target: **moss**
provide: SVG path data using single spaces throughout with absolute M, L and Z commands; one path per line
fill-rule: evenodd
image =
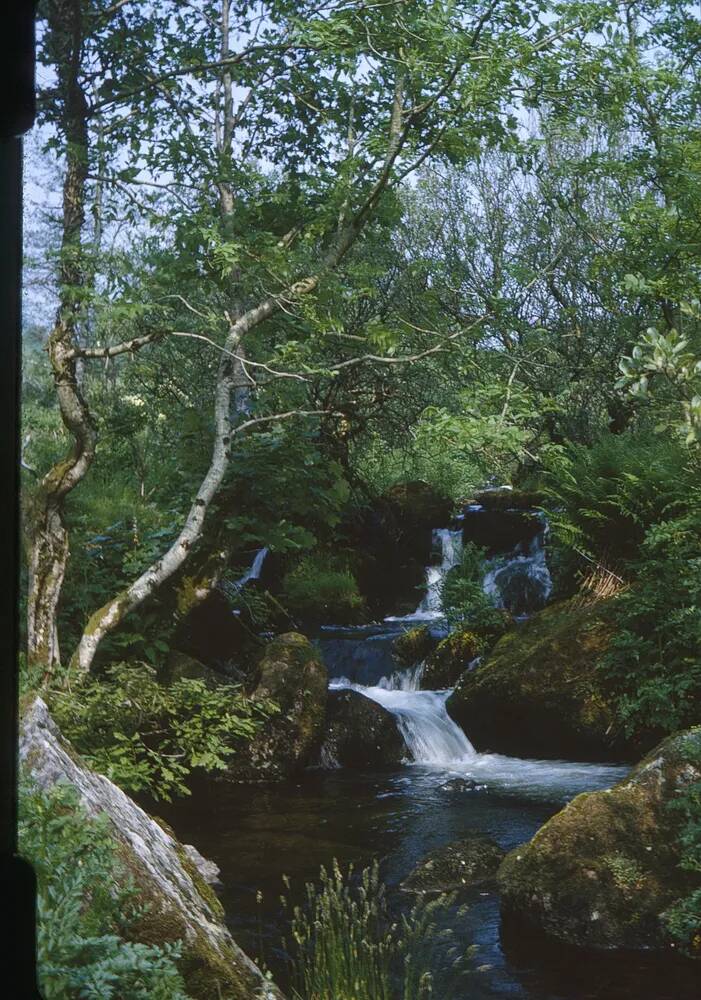
M 200 603 L 203 597 L 210 590 L 209 581 L 205 578 L 197 579 L 190 576 L 184 576 L 181 580 L 176 592 L 176 604 L 178 613 L 183 617 L 187 614 Z
M 485 649 L 485 640 L 479 637 L 473 630 L 459 630 L 452 633 L 439 643 L 427 661 L 423 676 L 423 687 L 429 689 L 444 689 L 454 686 L 469 664 Z
M 412 872 L 402 884 L 403 890 L 415 892 L 442 892 L 477 884 L 493 879 L 504 856 L 504 850 L 488 837 L 473 836 L 450 844 L 430 853 Z
M 672 737 L 634 769 L 629 778 L 609 790 L 580 795 L 542 827 L 530 843 L 509 853 L 498 872 L 504 908 L 552 937 L 570 944 L 596 948 L 664 949 L 672 945 L 664 927 L 663 913 L 701 879 L 679 868 L 678 817 L 666 806 L 686 778 L 681 752 L 684 737 Z
M 326 706 L 328 678 L 326 670 L 315 647 L 300 633 L 290 632 L 277 637 L 266 646 L 257 668 L 257 685 L 252 695 L 257 699 L 271 699 L 280 707 L 280 713 L 269 720 L 248 746 L 246 754 L 237 759 L 228 772 L 230 778 L 240 781 L 282 780 L 308 763 L 321 741 Z
M 427 658 L 436 645 L 436 640 L 432 637 L 428 626 L 420 626 L 406 631 L 397 637 L 393 644 L 393 656 L 401 663 L 408 666 L 418 664 Z
M 602 684 L 597 665 L 607 648 L 616 627 L 616 601 L 608 600 L 586 607 L 573 600 L 555 604 L 534 615 L 529 621 L 505 634 L 478 668 L 462 675 L 448 703 L 449 714 L 462 726 L 478 750 L 488 749 L 521 756 L 558 757 L 565 756 L 582 759 L 633 759 L 650 746 L 653 738 L 642 744 L 626 740 L 618 729 L 613 705 Z

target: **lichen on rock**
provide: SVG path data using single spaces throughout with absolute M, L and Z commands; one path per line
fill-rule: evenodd
M 279 713 L 268 719 L 247 747 L 245 753 L 234 760 L 227 771 L 227 777 L 233 781 L 252 782 L 284 780 L 311 762 L 321 742 L 326 709 L 328 674 L 317 650 L 307 638 L 299 633 L 289 632 L 277 637 L 266 645 L 256 669 L 256 682 L 252 695 L 254 699 L 271 700 L 279 706 Z
M 177 962 L 189 994 L 196 1000 L 209 1000 L 214 996 L 227 1000 L 282 1000 L 282 995 L 235 943 L 224 923 L 222 905 L 202 876 L 201 868 L 165 824 L 152 818 L 108 778 L 91 770 L 63 739 L 44 702 L 38 696 L 26 709 L 22 721 L 19 752 L 21 761 L 38 787 L 47 790 L 59 782 L 67 782 L 76 788 L 81 805 L 90 816 L 106 815 L 113 831 L 118 857 L 138 888 L 143 911 L 131 932 L 133 939 L 148 944 L 162 944 L 173 941 L 182 941 L 182 958 Z

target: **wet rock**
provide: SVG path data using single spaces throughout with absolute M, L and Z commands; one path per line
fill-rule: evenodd
M 480 836 L 472 836 L 449 844 L 430 853 L 412 872 L 402 884 L 402 888 L 408 891 L 420 893 L 449 891 L 485 882 L 494 878 L 505 853 L 501 847 L 489 838 Z
M 463 538 L 465 542 L 472 542 L 485 550 L 488 557 L 512 551 L 519 544 L 528 545 L 543 529 L 542 520 L 532 512 L 489 509 L 485 507 L 468 507 L 464 510 L 462 522 L 463 530 Z
M 236 944 L 226 927 L 221 904 L 200 873 L 200 867 L 165 824 L 152 818 L 107 778 L 92 771 L 63 739 L 44 702 L 37 697 L 23 714 L 20 739 L 20 759 L 36 784 L 45 791 L 61 781 L 70 783 L 77 790 L 81 804 L 89 814 L 107 816 L 121 859 L 137 887 L 144 909 L 132 929 L 133 939 L 148 944 L 183 941 L 183 954 L 178 964 L 189 994 L 196 1000 L 209 1000 L 214 995 L 236 1000 L 256 998 L 281 999 L 279 991 L 265 980 L 261 972 Z
M 451 519 L 453 504 L 450 498 L 439 493 L 430 485 L 421 481 L 411 481 L 394 485 L 369 507 L 355 513 L 341 528 L 349 546 L 359 554 L 356 576 L 361 593 L 365 597 L 371 617 L 380 619 L 390 614 L 403 615 L 414 611 L 420 601 L 426 566 L 430 561 L 432 550 L 432 529 L 448 525 Z
M 488 787 L 484 784 L 480 784 L 473 779 L 455 777 L 448 780 L 439 786 L 441 790 L 447 792 L 457 792 L 464 793 L 484 790 Z
M 272 699 L 279 707 L 279 713 L 268 719 L 260 731 L 247 746 L 245 754 L 233 761 L 227 770 L 227 776 L 230 780 L 251 782 L 285 780 L 310 762 L 319 748 L 323 730 L 327 695 L 327 672 L 315 647 L 302 634 L 291 632 L 277 637 L 267 644 L 256 670 L 256 682 L 252 694 L 255 699 Z
M 409 629 L 401 634 L 394 640 L 392 653 L 395 659 L 404 666 L 412 666 L 425 660 L 436 647 L 437 641 L 428 626 L 425 625 Z
M 439 642 L 426 661 L 421 681 L 421 687 L 425 690 L 440 690 L 453 687 L 464 672 L 468 669 L 469 665 L 485 649 L 485 640 L 470 630 L 457 630 Z
M 544 502 L 545 498 L 543 494 L 539 492 L 503 487 L 483 490 L 476 493 L 473 498 L 473 504 L 480 505 L 488 509 L 501 511 L 506 510 L 521 510 L 530 511 L 541 506 Z
M 505 913 L 558 941 L 591 949 L 670 950 L 672 943 L 666 927 L 665 914 L 674 903 L 701 888 L 701 874 L 680 869 L 679 831 L 684 816 L 670 806 L 680 789 L 701 780 L 701 727 L 668 738 L 637 766 L 629 777 L 609 790 L 581 794 L 547 822 L 529 843 L 510 852 L 501 866 L 498 877 Z M 701 959 L 701 934 L 697 935 L 697 954 Z
M 367 768 L 401 763 L 406 756 L 406 748 L 393 715 L 380 705 L 361 693 L 350 689 L 329 691 L 327 714 L 327 727 L 320 753 L 321 765 L 327 767 Z
M 522 757 L 592 760 L 637 759 L 661 737 L 654 732 L 641 742 L 628 741 L 616 726 L 613 707 L 602 684 L 598 664 L 616 628 L 615 602 L 608 600 L 584 607 L 573 601 L 557 603 L 534 615 L 530 620 L 506 633 L 477 667 L 462 674 L 446 706 L 450 715 L 464 730 L 475 748 Z

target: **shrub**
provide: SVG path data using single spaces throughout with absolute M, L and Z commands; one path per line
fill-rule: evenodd
M 431 968 L 440 942 L 450 937 L 450 931 L 438 932 L 437 917 L 454 898 L 442 896 L 427 902 L 421 901 L 406 915 L 393 922 L 390 918 L 388 905 L 377 862 L 362 872 L 358 883 L 354 885 L 352 865 L 344 876 L 335 860 L 331 874 L 322 867 L 319 887 L 307 884 L 305 904 L 294 909 L 291 923 L 292 943 L 284 945 L 290 956 L 293 997 L 297 1000 L 416 1000 L 449 994 L 438 989 Z
M 698 723 L 698 707 L 701 701 L 701 526 L 696 512 L 658 524 L 649 529 L 642 544 L 638 559 L 631 563 L 635 584 L 617 598 L 617 628 L 600 666 L 603 678 L 614 699 L 619 717 L 629 736 L 651 729 L 663 734 Z
M 331 553 L 316 552 L 303 558 L 283 579 L 281 600 L 295 618 L 304 622 L 333 622 L 337 624 L 349 624 L 361 620 L 364 609 L 364 601 L 358 590 L 358 586 L 352 571 L 340 560 Z
M 144 664 L 115 664 L 108 669 L 103 679 L 88 678 L 69 691 L 52 692 L 49 696 L 54 716 L 63 733 L 92 766 L 130 792 L 146 791 L 155 798 L 170 800 L 173 795 L 188 794 L 186 779 L 195 767 L 210 772 L 224 769 L 237 752 L 255 735 L 266 718 L 277 710 L 272 702 L 249 699 L 236 685 L 225 684 L 209 685 L 202 679 L 181 678 L 168 687 L 159 683 L 154 669 Z
M 38 976 L 44 1000 L 158 1000 L 188 1000 L 177 966 L 180 950 L 178 945 L 147 945 L 129 940 L 130 926 L 139 916 L 136 890 L 118 860 L 108 829 L 108 821 L 88 817 L 79 805 L 76 791 L 69 784 L 58 785 L 48 792 L 41 791 L 23 777 L 19 800 L 19 848 L 36 872 L 38 887 L 37 954 Z

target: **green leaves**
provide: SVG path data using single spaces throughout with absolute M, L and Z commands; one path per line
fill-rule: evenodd
M 250 700 L 236 686 L 224 683 L 214 686 L 200 679 L 179 679 L 169 687 L 158 682 L 154 668 L 141 664 L 114 664 L 108 668 L 106 679 L 89 679 L 70 693 L 55 693 L 52 698 L 52 709 L 63 732 L 93 766 L 127 791 L 147 791 L 153 798 L 171 801 L 173 797 L 189 794 L 187 779 L 194 768 L 202 768 L 210 772 L 224 769 L 242 745 L 256 733 L 266 718 L 278 710 L 272 702 Z

